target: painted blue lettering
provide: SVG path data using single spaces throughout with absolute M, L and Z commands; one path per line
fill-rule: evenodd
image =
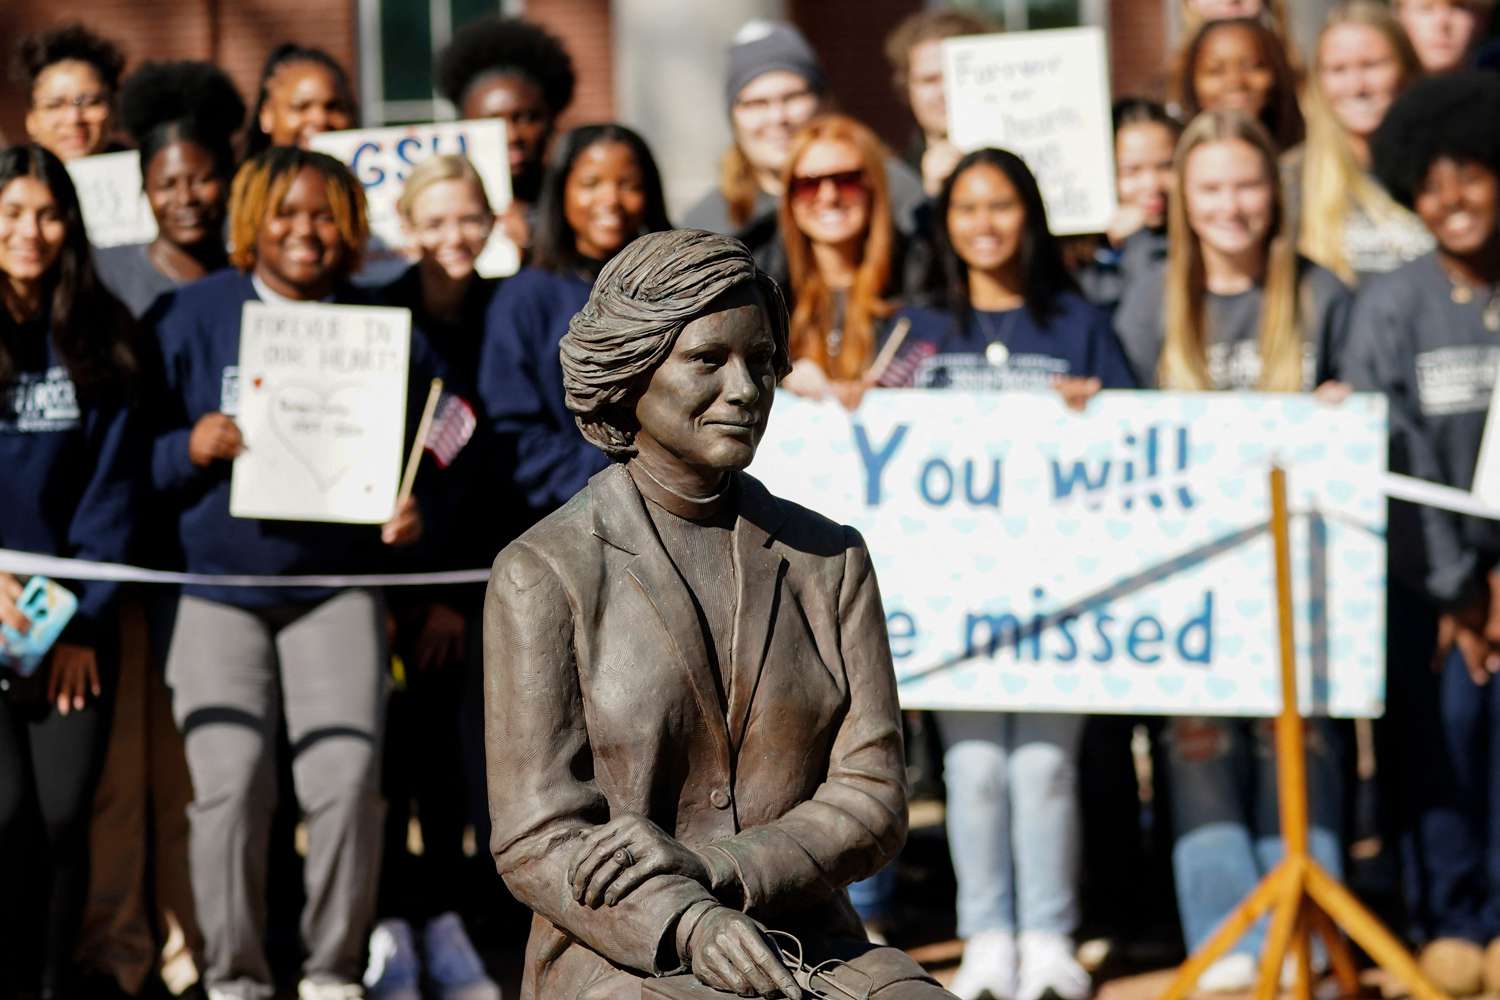
M 1165 635 L 1161 622 L 1150 616 L 1142 616 L 1131 625 L 1125 643 L 1126 653 L 1138 662 L 1149 664 L 1158 662 L 1162 655 L 1153 648 Z
M 953 497 L 954 477 L 952 469 L 940 458 L 931 458 L 924 466 L 919 479 L 919 490 L 924 501 L 935 507 L 945 506 Z M 940 496 L 935 494 L 932 488 L 933 472 L 940 472 L 942 481 L 942 492 Z
M 863 424 L 856 422 L 853 426 L 854 439 L 866 474 L 865 503 L 871 507 L 878 506 L 881 501 L 881 478 L 883 470 L 902 442 L 909 429 L 907 424 L 897 424 L 890 437 L 878 452 L 873 449 Z

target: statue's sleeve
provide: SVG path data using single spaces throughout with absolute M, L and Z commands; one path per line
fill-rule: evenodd
M 773 823 L 753 827 L 711 845 L 732 861 L 743 891 L 745 909 L 776 908 L 781 901 L 800 904 L 829 896 L 846 885 L 874 874 L 898 852 L 906 837 L 908 821 L 902 729 L 894 672 L 878 585 L 865 543 L 853 529 L 847 528 L 844 570 L 837 607 L 839 643 L 848 690 L 848 708 L 832 747 L 826 776 L 810 800 L 797 805 Z
M 491 847 L 499 872 L 517 900 L 617 965 L 660 976 L 680 969 L 673 934 L 678 917 L 696 902 L 712 898 L 705 887 L 684 876 L 655 876 L 614 905 L 591 909 L 574 901 L 566 877 L 578 843 L 593 827 L 608 821 L 608 804 L 596 785 L 575 652 L 573 611 L 562 581 L 537 552 L 517 542 L 501 553 L 493 567 L 485 604 L 484 649 L 485 744 L 489 803 L 493 826 Z

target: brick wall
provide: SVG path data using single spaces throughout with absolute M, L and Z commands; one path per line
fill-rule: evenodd
M 790 17 L 799 26 L 822 59 L 832 92 L 842 110 L 873 128 L 896 152 L 904 149 L 916 125 L 891 82 L 891 70 L 883 52 L 886 37 L 902 19 L 922 6 L 921 0 L 866 0 L 858 5 L 855 17 L 851 8 L 824 0 L 792 0 L 787 7 Z
M 27 95 L 8 73 L 16 38 L 57 24 L 77 20 L 120 43 L 128 58 L 127 73 L 142 61 L 192 58 L 218 61 L 235 80 L 248 104 L 252 104 L 261 64 L 271 47 L 289 40 L 322 47 L 352 71 L 355 65 L 356 37 L 356 0 L 321 0 L 313 5 L 301 0 L 76 0 L 8 0 L 0 6 L 0 39 L 5 40 L 5 74 L 0 86 L 0 132 L 11 142 L 24 138 L 23 121 Z
M 578 81 L 573 102 L 561 123 L 563 127 L 612 120 L 614 116 L 613 40 L 609 12 L 609 0 L 527 0 L 524 16 L 542 25 L 562 39 L 573 60 Z
M 1163 100 L 1170 97 L 1168 4 L 1176 0 L 1115 0 L 1108 4 L 1112 79 L 1112 87 L 1115 97 L 1142 96 Z

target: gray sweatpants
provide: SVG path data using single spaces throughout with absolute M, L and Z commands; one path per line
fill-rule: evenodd
M 366 939 L 374 914 L 384 805 L 378 791 L 387 661 L 383 603 L 376 592 L 348 589 L 318 605 L 249 610 L 188 596 L 182 597 L 166 665 L 176 723 L 183 733 L 195 796 L 191 809 L 190 865 L 205 946 L 204 981 L 217 992 L 252 1000 L 272 996 L 272 977 L 264 947 L 269 830 L 277 796 L 275 756 L 278 717 L 284 712 L 292 750 L 295 791 L 307 828 L 306 897 L 301 929 L 307 953 L 303 975 L 316 980 L 358 982 Z

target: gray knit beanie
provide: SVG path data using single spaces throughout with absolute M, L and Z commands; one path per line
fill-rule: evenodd
M 826 88 L 826 79 L 816 55 L 803 35 L 793 25 L 776 21 L 754 20 L 746 23 L 737 33 L 729 51 L 729 67 L 726 82 L 726 104 L 731 110 L 738 93 L 757 77 L 774 70 L 786 70 L 803 77 L 815 93 L 822 94 Z

